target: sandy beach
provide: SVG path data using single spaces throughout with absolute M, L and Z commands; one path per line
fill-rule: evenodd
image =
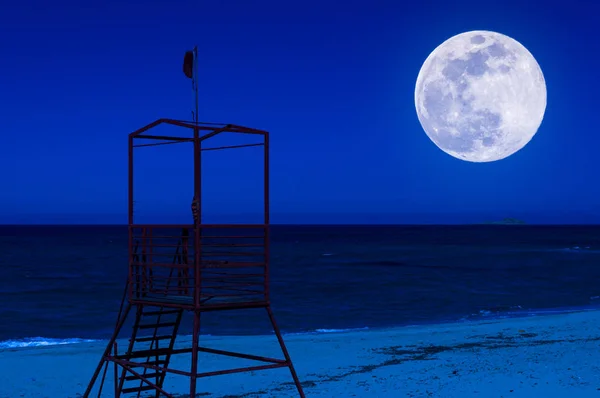
M 286 335 L 285 339 L 307 397 L 591 397 L 600 397 L 600 311 L 466 323 L 403 327 L 391 329 L 318 334 Z M 79 397 L 84 390 L 105 346 L 105 342 L 0 350 L 0 398 L 34 397 L 61 398 Z M 199 381 L 199 396 L 223 397 L 296 397 L 289 371 L 285 368 L 204 378 Z M 274 336 L 230 337 L 207 337 L 201 338 L 203 346 L 277 357 L 281 356 Z M 207 355 L 201 357 L 200 369 L 209 371 L 251 362 Z M 171 375 L 165 382 L 165 389 L 172 393 L 185 392 L 186 379 Z M 189 366 L 188 355 L 174 356 L 173 365 L 184 368 Z M 112 366 L 107 373 L 106 396 L 111 396 Z M 185 345 L 189 338 L 181 336 L 180 344 Z

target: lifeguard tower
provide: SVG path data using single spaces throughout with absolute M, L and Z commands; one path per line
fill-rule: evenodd
M 196 77 L 197 48 L 184 54 L 184 74 L 192 80 L 196 98 L 194 121 L 189 122 L 162 118 L 129 134 L 129 258 L 128 279 L 115 330 L 83 396 L 146 397 L 174 397 L 174 393 L 166 390 L 165 381 L 170 374 L 189 377 L 189 397 L 196 397 L 198 378 L 282 367 L 288 367 L 300 397 L 305 396 L 270 306 L 269 289 L 269 132 L 230 124 L 211 124 L 198 122 L 198 103 Z M 264 188 L 264 220 L 258 224 L 203 224 L 203 203 L 201 157 L 204 151 L 232 150 L 250 146 L 259 146 L 263 148 Z M 134 150 L 139 147 L 164 145 L 168 144 L 193 145 L 193 199 L 188 197 L 189 222 L 170 224 L 138 224 L 134 215 Z M 265 308 L 284 358 L 278 359 L 208 348 L 200 346 L 201 314 L 205 312 Z M 259 365 L 207 372 L 201 372 L 200 352 L 258 361 Z M 258 138 L 256 143 L 215 147 L 206 147 L 212 138 L 223 134 L 248 135 Z M 192 335 L 188 345 L 175 344 L 185 311 L 191 313 L 193 320 Z M 128 345 L 122 352 L 116 342 L 129 316 L 134 320 Z M 153 135 L 150 130 L 162 125 L 175 126 L 182 133 L 175 135 Z M 176 355 L 189 355 L 189 369 L 174 368 L 172 358 Z M 115 386 L 105 386 L 108 365 L 112 363 L 112 378 Z M 141 140 L 153 140 L 148 144 L 137 144 Z

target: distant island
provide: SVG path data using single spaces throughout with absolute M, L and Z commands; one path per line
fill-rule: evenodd
M 514 218 L 504 218 L 503 220 L 497 221 L 491 221 L 485 222 L 482 224 L 493 225 L 525 225 L 526 223 L 527 222 Z

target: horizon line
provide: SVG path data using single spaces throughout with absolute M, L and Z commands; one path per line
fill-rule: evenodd
M 498 222 L 460 223 L 274 223 L 272 222 L 266 225 L 275 226 L 408 226 L 491 226 L 496 227 L 513 226 L 517 227 L 538 226 L 600 226 L 600 222 L 590 223 L 558 223 L 554 222 L 550 223 L 537 222 L 531 223 L 513 223 L 515 224 Z M 127 223 L 116 224 L 112 223 L 4 223 L 0 222 L 0 227 L 15 226 L 21 227 L 24 226 L 30 227 L 41 226 L 103 226 L 129 227 Z M 233 227 L 237 225 L 264 225 L 261 223 L 205 223 L 205 225 L 227 225 Z M 177 224 L 159 223 L 150 224 L 146 223 L 130 224 L 133 225 L 146 225 L 159 227 L 162 225 L 175 225 Z

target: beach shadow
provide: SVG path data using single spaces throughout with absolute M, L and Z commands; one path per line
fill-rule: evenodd
M 538 335 L 534 333 L 520 333 L 513 336 L 500 332 L 495 335 L 483 335 L 466 337 L 469 339 L 481 339 L 480 341 L 472 342 L 460 343 L 452 345 L 421 345 L 391 346 L 372 350 L 373 353 L 385 355 L 391 357 L 378 364 L 359 366 L 352 370 L 338 375 L 321 377 L 320 382 L 336 382 L 348 377 L 358 374 L 372 372 L 377 369 L 389 366 L 400 365 L 412 361 L 426 361 L 439 359 L 436 355 L 446 352 L 452 352 L 472 350 L 490 350 L 525 347 L 530 347 L 563 343 L 589 342 L 600 341 L 600 337 L 573 339 L 535 339 Z M 454 375 L 459 371 L 455 370 Z

